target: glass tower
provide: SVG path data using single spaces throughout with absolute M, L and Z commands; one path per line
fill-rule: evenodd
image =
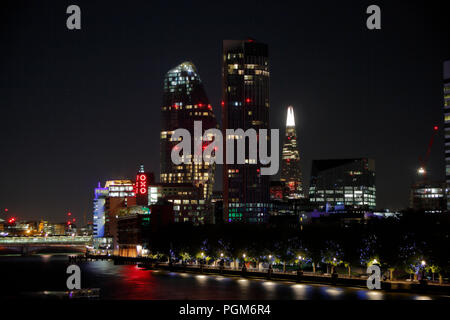
M 161 110 L 160 161 L 160 181 L 163 183 L 185 183 L 192 184 L 200 189 L 202 194 L 202 198 L 206 200 L 211 197 L 214 181 L 215 165 L 203 162 L 199 164 L 194 163 L 193 158 L 190 164 L 174 164 L 171 159 L 171 149 L 180 142 L 170 140 L 173 133 L 176 129 L 185 129 L 189 131 L 191 135 L 191 141 L 192 151 L 194 148 L 194 121 L 202 121 L 202 134 L 208 129 L 217 128 L 217 122 L 203 85 L 195 66 L 192 62 L 184 62 L 168 71 L 164 79 L 163 98 L 163 104 Z
M 302 175 L 300 161 L 300 156 L 298 148 L 293 107 L 289 106 L 287 110 L 286 132 L 282 152 L 281 175 L 280 180 L 285 184 L 287 192 L 286 197 L 292 199 L 304 198 L 303 192 Z
M 241 129 L 245 131 L 253 127 L 257 133 L 259 129 L 269 129 L 269 70 L 268 45 L 252 40 L 223 40 L 222 70 L 222 127 L 224 140 L 231 137 L 235 140 L 246 139 L 245 136 L 235 135 L 227 138 L 226 129 Z M 223 164 L 223 199 L 224 221 L 229 222 L 237 221 L 253 223 L 266 222 L 268 218 L 269 206 L 269 176 L 259 174 L 261 165 L 258 159 L 251 159 L 249 154 L 248 143 L 246 143 L 245 164 L 237 164 L 236 153 L 234 151 L 234 164 Z M 224 158 L 226 158 L 227 151 L 225 146 Z

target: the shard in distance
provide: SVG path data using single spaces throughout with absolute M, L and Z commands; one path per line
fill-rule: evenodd
M 281 175 L 280 179 L 285 185 L 286 194 L 285 197 L 291 199 L 296 199 L 304 197 L 303 191 L 302 172 L 301 170 L 300 155 L 298 146 L 296 129 L 295 125 L 294 110 L 292 106 L 287 107 L 286 133 L 285 134 L 282 152 Z

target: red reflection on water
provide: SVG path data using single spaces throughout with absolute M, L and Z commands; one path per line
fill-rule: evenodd
M 121 266 L 120 273 L 122 279 L 117 289 L 117 294 L 119 294 L 122 299 L 155 299 L 156 287 L 154 276 L 152 275 L 152 271 L 147 270 L 138 268 L 138 266 L 134 265 L 124 265 L 126 266 Z

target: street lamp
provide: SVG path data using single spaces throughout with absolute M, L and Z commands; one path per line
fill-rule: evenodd
M 426 263 L 425 260 L 422 260 L 421 263 L 422 269 L 422 273 L 421 282 L 425 282 L 425 267 Z
M 220 256 L 223 257 L 224 255 L 222 252 Z

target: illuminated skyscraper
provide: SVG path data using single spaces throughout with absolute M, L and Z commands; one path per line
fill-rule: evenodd
M 194 148 L 194 121 L 202 121 L 202 134 L 208 129 L 217 128 L 217 122 L 202 83 L 195 66 L 192 62 L 184 62 L 168 71 L 164 79 L 164 89 L 162 110 L 161 114 L 160 159 L 160 181 L 163 183 L 175 183 L 192 184 L 196 187 L 200 188 L 204 199 L 208 200 L 212 193 L 214 182 L 215 165 L 206 163 L 196 164 L 191 157 L 192 163 L 175 165 L 171 159 L 171 151 L 174 146 L 179 143 L 170 141 L 173 132 L 177 129 L 185 129 L 189 131 L 191 135 L 191 141 L 192 151 Z M 209 143 L 202 142 L 204 145 Z
M 99 181 L 97 189 L 95 187 L 95 196 L 93 202 L 94 202 L 93 223 L 93 237 L 98 238 L 104 237 L 105 231 L 105 223 L 106 219 L 105 214 L 105 203 L 108 196 L 108 188 L 102 188 Z
M 444 112 L 445 134 L 445 157 L 446 171 L 445 176 L 446 174 L 447 202 L 447 210 L 450 210 L 450 195 L 448 191 L 450 188 L 450 60 L 444 62 L 443 69 L 443 74 L 444 82 L 443 86 L 444 96 Z
M 227 138 L 226 129 L 241 129 L 246 130 L 252 128 L 258 132 L 259 129 L 269 129 L 269 70 L 268 45 L 251 40 L 223 40 L 222 70 L 222 120 L 223 138 Z M 236 152 L 234 152 L 234 164 L 223 164 L 223 198 L 224 222 L 240 221 L 255 223 L 268 221 L 268 210 L 270 198 L 269 191 L 269 176 L 260 174 L 261 162 L 257 159 L 251 159 L 249 154 L 248 144 L 246 144 L 245 164 L 236 164 Z M 233 140 L 245 139 L 245 136 L 233 135 Z M 224 159 L 226 157 L 227 151 L 225 147 Z
M 281 175 L 280 179 L 285 185 L 288 191 L 287 198 L 296 199 L 304 197 L 303 192 L 302 174 L 300 161 L 300 157 L 297 140 L 293 107 L 289 106 L 287 110 L 286 132 L 282 152 Z

